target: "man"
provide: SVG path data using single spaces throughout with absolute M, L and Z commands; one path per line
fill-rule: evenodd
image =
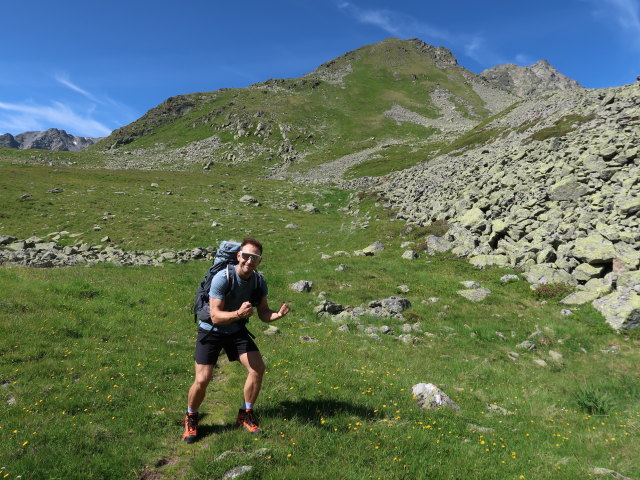
M 291 310 L 286 303 L 282 303 L 278 311 L 270 310 L 267 301 L 267 286 L 264 278 L 255 271 L 262 259 L 262 244 L 253 238 L 248 238 L 243 241 L 237 254 L 238 264 L 222 270 L 213 277 L 209 291 L 211 323 L 200 322 L 195 349 L 195 380 L 188 393 L 188 407 L 182 439 L 189 444 L 197 440 L 198 410 L 205 396 L 207 387 L 212 378 L 213 369 L 221 350 L 224 349 L 230 361 L 238 360 L 247 370 L 248 374 L 244 386 L 244 403 L 238 414 L 237 424 L 252 433 L 259 434 L 261 430 L 253 414 L 253 406 L 260 392 L 265 366 L 260 353 L 245 325 L 256 309 L 259 318 L 264 322 L 272 322 L 285 316 Z

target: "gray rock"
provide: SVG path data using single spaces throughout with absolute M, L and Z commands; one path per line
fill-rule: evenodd
M 447 239 L 433 235 L 426 236 L 427 251 L 429 255 L 433 255 L 437 253 L 443 253 L 449 251 L 454 246 Z
M 600 264 L 612 261 L 617 255 L 612 242 L 606 239 L 601 235 L 597 233 L 593 233 L 586 237 L 576 239 L 573 251 L 574 256 L 590 264 Z
M 313 282 L 311 281 L 305 280 L 301 280 L 299 281 L 289 285 L 289 289 L 299 292 L 310 292 L 312 288 L 313 284 Z
M 303 335 L 304 336 L 300 336 L 299 339 L 301 342 L 310 343 L 316 343 L 319 341 L 315 338 L 311 337 Z
M 234 479 L 239 477 L 249 472 L 253 469 L 253 467 L 248 465 L 243 465 L 245 466 L 238 466 L 226 472 L 223 476 L 223 480 Z
M 536 345 L 532 342 L 530 340 L 526 340 L 515 346 L 517 347 L 516 348 L 523 350 L 532 351 L 536 349 Z
M 506 275 L 505 275 L 500 278 L 501 282 L 506 283 L 517 281 L 519 281 L 519 276 L 514 274 L 508 274 Z
M 461 290 L 457 291 L 458 294 L 464 297 L 473 302 L 479 302 L 485 299 L 492 292 L 488 289 L 484 288 L 473 288 L 475 289 Z
M 627 272 L 620 274 L 617 280 L 617 286 L 618 290 L 633 290 L 637 292 L 635 293 L 640 293 L 640 271 L 633 271 L 631 272 Z
M 412 250 L 407 250 L 402 254 L 402 258 L 405 259 L 413 260 L 418 258 L 418 253 Z
M 275 326 L 272 325 L 268 327 L 264 332 L 265 335 L 272 336 L 280 334 L 281 332 L 279 328 Z
M 637 327 L 640 323 L 640 295 L 631 290 L 623 290 L 621 291 L 616 291 L 592 302 L 593 307 L 597 309 L 605 318 L 605 321 L 616 331 L 629 330 Z
M 604 475 L 608 477 L 612 478 L 616 480 L 633 480 L 633 479 L 625 476 L 615 471 L 605 468 L 598 467 L 590 468 L 590 473 L 594 475 Z
M 374 255 L 380 253 L 385 250 L 384 249 L 384 245 L 380 242 L 378 241 L 364 248 L 362 251 L 365 255 Z
M 540 265 L 531 265 L 525 275 L 527 281 L 533 284 L 564 283 L 571 285 L 575 285 L 577 283 L 573 276 L 567 272 L 559 269 L 550 264 L 544 264 Z
M 445 393 L 435 385 L 431 383 L 420 383 L 412 386 L 412 393 L 416 397 L 419 408 L 424 409 L 429 409 L 450 408 L 454 410 L 460 410 L 460 406 L 455 402 Z
M 473 266 L 480 268 L 484 268 L 488 266 L 505 266 L 509 265 L 509 258 L 505 255 L 499 255 L 493 254 L 491 255 L 477 255 L 470 258 L 469 261 Z
M 380 307 L 391 314 L 397 314 L 411 307 L 411 303 L 408 299 L 392 296 L 382 300 L 377 300 L 369 303 L 369 307 L 372 308 Z
M 599 266 L 593 266 L 587 263 L 585 263 L 577 266 L 572 273 L 573 276 L 576 280 L 585 282 L 600 275 L 604 268 L 605 267 Z
M 494 414 L 507 416 L 509 415 L 513 415 L 516 413 L 510 411 L 505 408 L 493 403 L 486 406 L 486 410 L 490 413 Z
M 248 203 L 253 204 L 257 206 L 260 206 L 260 204 L 256 198 L 252 196 L 248 195 L 244 195 L 238 200 L 243 203 Z

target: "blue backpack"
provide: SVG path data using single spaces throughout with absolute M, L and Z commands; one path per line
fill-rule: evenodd
M 234 285 L 235 279 L 235 273 L 232 269 L 238 264 L 237 258 L 237 254 L 240 250 L 241 243 L 233 241 L 222 241 L 216 251 L 213 263 L 204 276 L 197 290 L 194 301 L 194 322 L 201 321 L 207 323 L 211 323 L 209 296 L 209 291 L 212 279 L 219 271 L 226 269 L 226 274 L 228 282 L 228 286 L 225 295 L 231 291 Z M 261 281 L 263 277 L 259 273 L 254 271 L 252 278 L 253 282 L 253 291 L 251 297 L 251 303 L 256 307 L 262 296 Z M 245 318 L 245 323 L 249 321 Z

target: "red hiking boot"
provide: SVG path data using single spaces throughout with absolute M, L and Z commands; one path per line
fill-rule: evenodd
M 187 413 L 185 416 L 184 425 L 184 432 L 181 439 L 187 443 L 192 443 L 196 441 L 198 433 L 197 434 L 198 422 L 199 418 L 198 413 L 192 414 Z
M 256 434 L 262 433 L 262 431 L 258 424 L 252 410 L 248 410 L 240 409 L 238 413 L 237 425 L 251 433 Z

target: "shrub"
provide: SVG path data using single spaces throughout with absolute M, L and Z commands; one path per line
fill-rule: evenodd
M 573 286 L 563 283 L 550 283 L 539 285 L 534 292 L 537 299 L 552 299 L 561 298 L 573 292 L 574 288 Z
M 576 403 L 580 409 L 589 414 L 594 415 L 606 415 L 612 411 L 614 404 L 613 400 L 609 394 L 601 390 L 590 385 L 585 385 L 578 390 L 575 394 Z

